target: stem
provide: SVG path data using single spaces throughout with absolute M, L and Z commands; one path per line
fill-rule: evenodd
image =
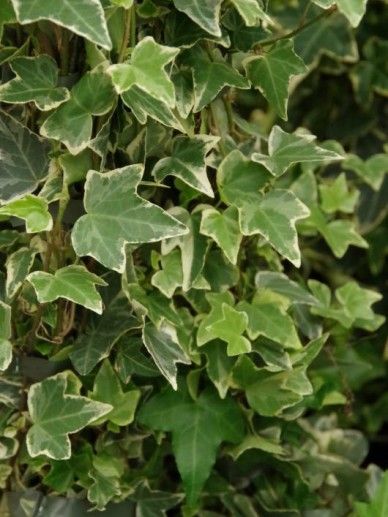
M 124 33 L 122 42 L 118 57 L 118 63 L 123 62 L 125 58 L 127 49 L 129 44 L 134 48 L 136 41 L 136 21 L 134 5 L 125 12 L 124 25 Z

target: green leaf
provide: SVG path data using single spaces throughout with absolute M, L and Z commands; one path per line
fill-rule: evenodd
M 45 303 L 54 301 L 60 298 L 64 298 L 89 309 L 99 314 L 102 314 L 102 300 L 95 286 L 98 285 L 103 286 L 107 283 L 96 275 L 90 272 L 83 266 L 71 265 L 59 269 L 53 274 L 41 271 L 37 271 L 29 274 L 27 280 L 33 285 L 40 303 Z
M 180 250 L 174 249 L 169 254 L 161 256 L 161 261 L 162 269 L 158 271 L 152 276 L 151 283 L 161 291 L 167 298 L 171 298 L 178 287 L 182 286 L 183 282 L 183 276 L 181 254 Z
M 388 172 L 388 154 L 384 154 L 380 153 L 372 156 L 364 161 L 356 155 L 348 155 L 346 159 L 343 163 L 343 167 L 347 170 L 350 170 L 356 173 L 364 181 L 376 191 L 378 191 L 381 187 L 385 176 Z
M 266 195 L 258 198 L 256 203 L 245 203 L 239 208 L 241 232 L 245 235 L 249 235 L 260 234 L 283 256 L 298 268 L 301 263 L 301 258 L 295 225 L 298 220 L 305 218 L 309 215 L 310 211 L 291 191 L 276 189 L 271 191 Z
M 209 33 L 218 37 L 221 36 L 221 30 L 219 25 L 220 9 L 222 0 L 173 0 L 176 9 L 184 13 L 204 30 Z
M 270 134 L 268 141 L 268 156 L 257 153 L 252 153 L 252 159 L 257 162 L 263 164 L 274 176 L 280 176 L 286 172 L 292 165 L 299 163 L 327 163 L 333 161 L 342 160 L 343 156 L 335 152 L 320 147 L 315 144 L 316 136 L 308 134 L 287 133 L 278 126 L 274 126 Z
M 87 72 L 80 80 L 71 91 L 70 99 L 55 110 L 45 121 L 41 127 L 41 134 L 46 137 L 63 142 L 72 154 L 77 154 L 87 147 L 92 138 L 92 128 L 93 120 L 92 115 L 99 116 L 106 114 L 112 107 L 116 97 L 110 78 L 107 74 L 98 72 Z
M 128 383 L 132 375 L 137 375 L 143 377 L 156 377 L 160 376 L 160 373 L 150 357 L 148 355 L 146 351 L 141 338 L 139 337 L 128 336 L 128 338 L 124 338 L 118 343 L 115 367 L 122 382 Z
M 95 378 L 93 390 L 89 395 L 90 399 L 111 405 L 113 409 L 102 417 L 97 423 L 100 424 L 107 420 L 119 426 L 125 426 L 129 424 L 133 421 L 136 409 L 140 396 L 140 390 L 134 389 L 129 391 L 123 392 L 120 382 L 109 361 L 105 360 L 99 370 Z
M 183 500 L 183 494 L 174 494 L 157 490 L 151 490 L 146 482 L 144 484 L 138 487 L 134 495 L 131 495 L 131 499 L 135 500 L 137 504 L 136 507 L 136 513 L 137 517 L 166 517 L 166 511 L 174 507 Z
M 213 100 L 225 86 L 233 86 L 237 88 L 245 89 L 249 88 L 249 82 L 235 69 L 222 60 L 218 55 L 212 61 L 207 55 L 198 45 L 196 47 L 185 52 L 184 58 L 184 64 L 192 68 L 194 87 L 195 102 L 194 105 L 194 112 L 199 112 Z
M 79 395 L 79 383 L 77 388 L 78 379 L 70 372 L 63 372 L 30 386 L 28 394 L 28 409 L 33 425 L 28 431 L 26 440 L 28 453 L 32 458 L 44 454 L 54 459 L 61 460 L 71 458 L 71 447 L 70 440 L 68 435 L 76 432 L 111 411 L 112 406 L 98 402 L 92 401 L 85 397 Z
M 26 278 L 34 262 L 36 251 L 30 248 L 22 247 L 15 252 L 8 256 L 6 264 L 7 275 L 6 284 L 6 294 L 9 299 L 13 298 Z
M 144 325 L 142 337 L 144 344 L 154 361 L 156 365 L 162 374 L 172 386 L 174 390 L 177 390 L 177 368 L 176 363 L 190 364 L 191 362 L 189 358 L 181 347 L 175 330 L 173 326 L 165 322 L 158 328 L 149 322 Z
M 345 174 L 341 173 L 335 180 L 330 183 L 320 185 L 319 187 L 321 198 L 321 202 L 322 208 L 325 212 L 330 214 L 339 211 L 346 213 L 353 213 L 360 193 L 356 190 L 349 191 Z
M 230 453 L 234 460 L 236 460 L 245 452 L 254 449 L 258 449 L 264 451 L 273 455 L 280 455 L 285 453 L 284 449 L 277 443 L 261 435 L 255 434 L 253 435 L 247 435 L 242 442 L 238 445 L 230 449 L 229 453 Z
M 353 27 L 357 27 L 364 15 L 366 10 L 367 0 L 336 0 L 336 3 L 340 12 L 342 12 L 347 18 Z
M 37 135 L 8 115 L 0 111 L 0 152 L 1 156 L 0 167 L 0 201 L 8 201 L 34 191 L 38 184 L 45 179 L 48 173 L 48 155 L 49 145 L 37 136 Z
M 103 359 L 108 356 L 112 348 L 119 339 L 127 332 L 132 329 L 140 327 L 140 322 L 132 313 L 132 307 L 126 297 L 122 296 L 117 296 L 105 307 L 102 315 L 93 318 L 90 328 L 82 335 L 78 337 L 70 354 L 70 358 L 75 368 L 80 375 L 88 375 L 96 365 Z
M 354 325 L 372 331 L 376 330 L 385 320 L 384 316 L 376 315 L 372 309 L 371 306 L 382 298 L 381 294 L 372 290 L 361 288 L 357 283 L 352 281 L 347 283 L 336 290 L 336 297 L 339 303 L 343 305 L 346 313 L 352 320 Z
M 261 20 L 266 21 L 270 20 L 268 16 L 260 6 L 257 0 L 232 0 L 232 2 L 247 26 L 256 26 Z
M 220 341 L 214 341 L 204 348 L 207 361 L 206 368 L 209 378 L 216 388 L 221 399 L 224 399 L 231 384 L 232 378 L 232 370 L 235 363 L 236 359 L 227 355 L 225 351 L 225 345 Z
M 162 181 L 167 175 L 172 175 L 180 179 L 188 185 L 197 190 L 211 197 L 215 197 L 212 188 L 206 174 L 206 164 L 205 157 L 215 145 L 219 139 L 211 136 L 198 135 L 193 138 L 181 136 L 177 137 L 173 142 L 172 153 L 170 157 L 163 158 L 157 162 L 152 172 L 152 174 L 157 181 Z
M 216 459 L 217 449 L 223 441 L 237 443 L 243 438 L 244 428 L 242 416 L 236 403 L 230 398 L 222 400 L 214 392 L 209 389 L 201 393 L 195 401 L 191 399 L 187 392 L 182 388 L 178 392 L 174 392 L 170 389 L 163 391 L 152 398 L 140 409 L 138 417 L 139 422 L 153 429 L 164 431 L 171 431 L 173 435 L 173 450 L 184 486 L 187 498 L 187 504 L 192 506 L 196 501 Z
M 269 52 L 247 58 L 244 64 L 248 78 L 254 86 L 258 88 L 281 118 L 287 121 L 287 110 L 289 91 L 289 84 L 292 76 L 303 74 L 308 70 L 301 58 L 294 53 L 293 40 L 281 40 L 272 47 Z
M 34 58 L 26 57 L 19 57 L 14 59 L 10 65 L 16 77 L 5 83 L 0 86 L 0 101 L 15 104 L 30 102 L 34 102 L 38 109 L 47 111 L 55 108 L 69 98 L 69 93 L 67 89 L 63 87 L 57 87 L 58 77 L 58 69 L 54 60 L 45 54 Z
M 238 211 L 234 206 L 230 206 L 221 213 L 214 208 L 207 208 L 202 211 L 202 216 L 200 230 L 201 233 L 213 239 L 223 251 L 225 255 L 232 264 L 236 264 L 242 237 L 239 226 L 238 215 Z
M 125 92 L 135 85 L 153 97 L 164 103 L 172 109 L 175 105 L 175 92 L 173 83 L 166 71 L 165 67 L 173 61 L 179 52 L 178 48 L 170 47 L 157 44 L 153 37 L 147 36 L 138 43 L 131 54 L 131 60 L 130 64 L 118 64 L 110 66 L 108 70 L 112 78 L 113 83 L 118 94 Z
M 69 153 L 62 154 L 58 159 L 60 165 L 63 171 L 64 182 L 68 185 L 78 182 L 85 179 L 88 171 L 93 168 L 93 157 L 91 149 L 86 149 L 80 153 L 76 155 Z
M 89 171 L 86 179 L 84 204 L 87 214 L 78 219 L 72 231 L 72 244 L 78 256 L 88 255 L 93 257 L 106 267 L 123 273 L 125 266 L 125 243 L 131 243 L 154 242 L 166 238 L 187 233 L 187 228 L 159 207 L 141 198 L 136 191 L 143 174 L 143 167 L 138 164 L 114 170 L 107 173 L 101 173 L 94 171 Z
M 283 273 L 268 271 L 259 271 L 255 277 L 255 283 L 258 288 L 268 289 L 285 297 L 293 304 L 299 304 L 314 305 L 316 301 L 315 297 L 310 294 L 306 289 Z
M 109 50 L 112 46 L 108 32 L 103 10 L 99 0 L 45 0 L 41 1 L 31 0 L 11 0 L 16 13 L 18 20 L 21 24 L 27 24 L 41 20 L 49 20 Z
M 7 369 L 10 364 L 12 360 L 12 345 L 9 340 L 11 336 L 11 307 L 0 300 L 0 370 L 3 371 Z
M 376 489 L 370 502 L 369 503 L 361 502 L 354 502 L 356 517 L 384 517 L 388 512 L 388 471 L 385 471 Z
M 46 200 L 32 195 L 28 195 L 22 198 L 12 201 L 7 204 L 0 207 L 0 215 L 11 216 L 25 220 L 27 233 L 35 233 L 45 231 L 51 231 L 53 223 L 52 218 L 48 210 L 48 205 Z

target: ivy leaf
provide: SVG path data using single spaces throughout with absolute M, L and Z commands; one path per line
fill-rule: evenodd
M 177 287 L 183 286 L 183 277 L 181 255 L 180 250 L 174 249 L 169 254 L 161 256 L 161 261 L 162 269 L 158 271 L 152 276 L 151 283 L 156 287 L 168 298 L 172 297 Z
M 239 226 L 238 211 L 234 206 L 230 206 L 221 213 L 214 208 L 207 208 L 202 211 L 202 216 L 200 229 L 200 233 L 213 239 L 223 251 L 225 255 L 232 264 L 236 264 L 241 241 L 242 237 Z
M 213 330 L 213 325 L 224 317 L 223 306 L 228 305 L 232 307 L 234 303 L 234 299 L 230 292 L 226 291 L 221 293 L 210 293 L 206 294 L 206 298 L 211 307 L 210 312 L 201 320 L 199 324 L 196 339 L 197 337 L 197 345 L 200 347 L 217 338 L 217 334 Z
M 173 0 L 177 10 L 184 13 L 203 29 L 207 32 L 215 36 L 220 37 L 221 35 L 221 30 L 219 25 L 220 9 L 222 0 Z
M 325 163 L 333 161 L 342 160 L 343 156 L 335 152 L 316 145 L 315 142 L 316 136 L 308 134 L 286 133 L 278 126 L 274 126 L 270 134 L 268 141 L 268 156 L 257 153 L 252 153 L 252 159 L 257 162 L 262 164 L 275 176 L 280 176 L 286 172 L 292 165 L 299 163 Z
M 36 233 L 44 231 L 51 231 L 53 223 L 52 218 L 48 210 L 48 206 L 47 201 L 42 198 L 32 195 L 28 195 L 22 198 L 14 200 L 5 205 L 0 207 L 0 215 L 11 216 L 25 220 L 27 233 Z
M 257 203 L 245 203 L 239 208 L 241 232 L 245 235 L 249 235 L 260 234 L 283 256 L 297 267 L 300 267 L 301 259 L 296 230 L 295 225 L 298 220 L 305 218 L 310 214 L 309 210 L 292 192 L 287 190 L 276 189 L 257 199 Z
M 1 156 L 0 165 L 0 200 L 5 202 L 34 191 L 38 184 L 45 179 L 48 173 L 48 153 L 50 146 L 27 128 L 5 113 L 0 111 L 0 152 Z
M 118 94 L 120 94 L 128 90 L 135 85 L 153 97 L 164 103 L 172 109 L 175 105 L 175 92 L 173 83 L 165 69 L 168 64 L 171 63 L 179 52 L 179 48 L 164 46 L 156 43 L 152 37 L 147 36 L 138 43 L 131 54 L 131 60 L 130 64 L 118 64 L 110 66 L 108 70 L 112 77 L 112 80 Z
M 343 306 L 346 313 L 353 321 L 355 326 L 371 331 L 376 330 L 386 319 L 382 316 L 374 313 L 371 306 L 382 298 L 381 294 L 372 290 L 361 288 L 356 282 L 352 281 L 347 283 L 336 290 L 336 298 Z
M 22 247 L 15 252 L 8 256 L 6 264 L 7 275 L 6 284 L 6 292 L 8 299 L 12 299 L 15 295 L 27 276 L 34 262 L 36 251 L 33 249 Z
M 136 502 L 136 513 L 137 517 L 166 517 L 166 511 L 174 507 L 183 500 L 183 494 L 174 494 L 157 490 L 151 490 L 148 485 L 148 482 L 145 483 L 137 487 L 135 493 L 130 498 Z
M 341 173 L 334 181 L 329 184 L 323 184 L 319 186 L 322 208 L 327 213 L 335 213 L 337 210 L 345 213 L 353 213 L 356 204 L 358 200 L 359 194 L 358 190 L 349 191 L 345 174 Z
M 140 327 L 139 320 L 132 313 L 132 308 L 126 297 L 122 296 L 115 297 L 105 308 L 102 315 L 94 317 L 90 328 L 75 341 L 73 350 L 70 354 L 70 358 L 75 368 L 80 375 L 88 375 L 96 365 L 103 359 L 108 356 L 112 348 L 115 344 L 128 330 Z
M 213 100 L 225 86 L 233 86 L 237 88 L 245 89 L 249 88 L 249 82 L 234 68 L 223 61 L 217 55 L 217 60 L 211 61 L 205 52 L 198 46 L 186 52 L 183 58 L 185 64 L 192 69 L 193 76 L 195 101 L 194 106 L 194 112 L 199 112 Z
M 28 0 L 11 0 L 17 16 L 18 21 L 22 24 L 27 24 L 41 20 L 49 20 L 99 45 L 108 50 L 112 49 L 112 44 L 109 35 L 102 7 L 99 0 L 46 0 L 42 1 Z
M 361 502 L 355 502 L 354 505 L 355 509 L 355 513 L 357 517 L 384 517 L 388 510 L 388 471 L 385 471 L 369 503 Z
M 74 226 L 72 233 L 72 241 L 75 251 L 79 256 L 88 255 L 93 257 L 106 267 L 122 273 L 125 267 L 125 243 L 133 243 L 154 242 L 166 238 L 184 234 L 188 231 L 186 227 L 159 207 L 140 197 L 136 191 L 143 174 L 143 166 L 136 164 L 104 173 L 89 171 L 86 178 L 84 203 L 87 214 L 78 219 Z
M 340 12 L 342 12 L 347 18 L 353 27 L 357 27 L 364 15 L 366 10 L 367 0 L 336 0 L 336 3 Z
M 87 72 L 71 90 L 70 100 L 60 106 L 47 118 L 41 127 L 41 134 L 46 137 L 63 142 L 72 154 L 77 154 L 87 147 L 92 137 L 92 126 L 93 122 L 92 115 L 102 115 L 106 113 L 111 109 L 116 97 L 114 90 L 109 77 L 107 74 L 98 72 Z
M 0 300 L 0 370 L 3 371 L 7 369 L 10 364 L 12 360 L 12 345 L 9 340 L 11 336 L 11 307 Z
M 112 410 L 112 406 L 91 400 L 79 395 L 80 382 L 71 372 L 62 372 L 31 386 L 28 393 L 28 409 L 33 424 L 27 434 L 27 449 L 30 456 L 34 457 L 44 454 L 53 459 L 62 460 L 70 458 L 71 454 L 71 447 L 69 435 L 80 430 Z
M 249 352 L 251 351 L 251 345 L 249 340 L 242 335 L 247 328 L 248 324 L 248 316 L 244 312 L 240 312 L 224 302 L 221 307 L 222 313 L 221 318 L 214 322 L 205 329 L 216 337 L 227 343 L 227 353 L 229 356 L 233 356 Z
M 168 389 L 150 399 L 139 411 L 138 418 L 140 423 L 156 430 L 171 431 L 173 435 L 173 450 L 184 486 L 187 498 L 187 503 L 190 507 L 196 502 L 203 486 L 210 473 L 215 461 L 219 445 L 224 441 L 237 443 L 242 439 L 244 432 L 244 426 L 242 416 L 236 403 L 231 399 L 227 398 L 223 400 L 212 390 L 208 389 L 202 392 L 196 400 L 192 400 L 186 390 L 180 387 L 178 393 Z
M 356 155 L 348 155 L 348 156 L 343 163 L 343 166 L 346 170 L 350 170 L 356 173 L 364 181 L 376 191 L 378 191 L 381 187 L 386 173 L 388 173 L 388 154 L 379 153 L 373 156 L 364 161 Z
M 258 288 L 267 289 L 286 297 L 293 304 L 301 304 L 312 305 L 316 304 L 316 299 L 306 289 L 296 282 L 292 280 L 286 275 L 282 273 L 269 271 L 259 271 L 255 277 L 255 283 Z
M 233 4 L 248 27 L 255 26 L 262 20 L 267 21 L 270 19 L 268 16 L 260 6 L 257 0 L 232 0 Z
M 5 83 L 0 86 L 0 101 L 15 104 L 30 102 L 34 102 L 39 109 L 46 111 L 55 108 L 69 98 L 69 93 L 67 89 L 63 87 L 57 87 L 58 75 L 58 69 L 54 60 L 45 54 L 34 58 L 26 57 L 18 57 L 13 60 L 10 65 L 16 77 Z
M 258 88 L 264 96 L 273 107 L 278 115 L 285 120 L 287 120 L 287 110 L 290 80 L 292 76 L 303 74 L 308 70 L 303 61 L 294 51 L 293 40 L 283 40 L 278 42 L 266 53 L 248 58 L 244 64 L 248 78 L 254 86 Z
M 180 179 L 193 188 L 211 197 L 215 197 L 212 188 L 206 174 L 206 166 L 205 157 L 215 145 L 219 138 L 208 136 L 199 135 L 192 138 L 182 136 L 175 138 L 173 142 L 172 153 L 170 157 L 163 158 L 157 162 L 152 172 L 152 174 L 157 181 L 162 181 L 167 175 L 172 175 Z
M 129 424 L 133 421 L 135 412 L 140 396 L 140 391 L 135 389 L 125 392 L 123 392 L 120 382 L 109 361 L 105 359 L 95 378 L 93 390 L 89 395 L 90 399 L 108 404 L 114 408 L 97 421 L 100 424 L 107 420 L 119 426 L 125 426 Z
M 174 327 L 165 322 L 158 328 L 149 322 L 144 325 L 143 332 L 143 343 L 152 357 L 156 365 L 162 374 L 172 386 L 174 390 L 177 390 L 177 368 L 176 363 L 190 364 L 191 362 L 189 358 L 180 346 Z
M 204 348 L 207 361 L 206 368 L 209 378 L 216 388 L 221 399 L 224 399 L 231 384 L 233 367 L 236 361 L 236 357 L 231 357 L 226 354 L 224 344 L 220 341 L 214 341 Z
M 83 266 L 71 265 L 59 269 L 53 274 L 42 271 L 36 271 L 28 275 L 27 280 L 33 285 L 40 303 L 45 303 L 54 301 L 60 298 L 64 298 L 89 309 L 99 314 L 102 314 L 102 301 L 95 285 L 106 286 L 106 282 L 96 275 L 90 272 Z
M 147 353 L 140 337 L 128 337 L 128 339 L 123 339 L 118 343 L 115 367 L 121 380 L 126 384 L 128 383 L 132 375 L 138 375 L 144 377 L 157 377 L 161 374 Z

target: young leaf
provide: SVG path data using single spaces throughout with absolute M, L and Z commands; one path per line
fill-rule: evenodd
M 159 207 L 145 200 L 138 195 L 136 190 L 143 173 L 143 166 L 136 164 L 111 171 L 107 173 L 99 173 L 95 171 L 89 171 L 86 180 L 84 204 L 87 214 L 78 219 L 72 231 L 72 244 L 78 256 L 88 255 L 93 257 L 106 267 L 123 273 L 125 266 L 125 243 L 131 243 L 154 242 L 166 238 L 184 234 L 188 231 L 186 227 Z
M 227 353 L 229 356 L 233 356 L 246 353 L 251 351 L 251 345 L 249 340 L 242 335 L 247 328 L 248 324 L 248 317 L 246 313 L 238 311 L 226 303 L 222 303 L 220 318 L 213 322 L 206 329 L 206 331 L 216 338 L 218 338 L 227 343 Z
M 301 58 L 295 54 L 292 40 L 280 40 L 267 53 L 247 58 L 244 64 L 248 78 L 254 86 L 258 88 L 275 110 L 278 115 L 285 120 L 287 120 L 288 93 L 290 80 L 292 76 L 303 74 L 308 70 Z
M 366 10 L 367 0 L 336 0 L 336 3 L 339 10 L 341 12 L 346 16 L 353 27 L 357 27 L 364 15 Z
M 162 269 L 158 271 L 152 276 L 151 283 L 156 287 L 168 298 L 172 297 L 177 287 L 183 286 L 183 278 L 181 254 L 180 250 L 174 249 L 169 254 L 161 256 L 161 261 Z
M 109 35 L 102 7 L 99 0 L 45 0 L 37 2 L 34 0 L 11 0 L 17 16 L 18 21 L 22 24 L 27 24 L 41 20 L 49 20 L 109 50 L 111 49 L 112 45 Z
M 382 316 L 374 313 L 371 306 L 382 298 L 381 294 L 372 290 L 361 288 L 356 282 L 352 281 L 347 283 L 343 286 L 337 289 L 335 295 L 337 299 L 343 306 L 345 311 L 357 327 L 372 331 L 376 330 L 386 319 Z
M 345 174 L 341 173 L 331 184 L 323 184 L 319 186 L 322 204 L 322 209 L 327 213 L 332 213 L 339 211 L 346 213 L 353 213 L 356 204 L 358 200 L 359 194 L 358 190 L 349 191 Z
M 234 206 L 230 206 L 221 213 L 213 208 L 207 208 L 202 211 L 202 216 L 200 229 L 200 233 L 213 239 L 223 251 L 225 255 L 232 264 L 236 264 L 242 236 L 240 231 L 238 217 L 238 211 Z
M 8 299 L 12 299 L 15 295 L 27 276 L 33 264 L 36 253 L 36 251 L 30 248 L 22 247 L 15 252 L 8 256 L 6 264 L 7 273 L 6 286 L 6 291 Z
M 350 170 L 354 172 L 376 191 L 380 189 L 385 176 L 388 172 L 388 154 L 384 154 L 380 153 L 372 156 L 364 161 L 356 155 L 349 154 L 343 163 L 343 167 L 347 170 Z
M 219 24 L 220 9 L 222 0 L 173 0 L 176 9 L 184 13 L 204 30 L 209 33 L 217 37 L 221 36 L 221 30 Z
M 238 406 L 232 399 L 228 398 L 221 400 L 216 393 L 208 389 L 202 392 L 194 402 L 185 389 L 181 388 L 177 393 L 168 388 L 150 399 L 140 410 L 138 418 L 139 422 L 153 429 L 164 431 L 171 431 L 173 435 L 173 449 L 179 471 L 183 481 L 187 499 L 187 504 L 192 506 L 196 501 L 216 459 L 217 450 L 220 444 L 225 441 L 237 443 L 242 439 L 244 431 L 243 420 Z
M 255 284 L 258 289 L 267 289 L 286 297 L 292 304 L 301 304 L 312 305 L 316 304 L 316 299 L 306 289 L 283 273 L 268 271 L 259 271 L 255 277 Z
M 52 218 L 48 210 L 48 206 L 47 201 L 42 198 L 31 195 L 26 195 L 25 197 L 12 201 L 5 205 L 0 207 L 0 215 L 3 215 L 17 217 L 25 220 L 27 233 L 35 233 L 45 231 L 51 231 L 53 223 Z
M 173 83 L 166 72 L 165 67 L 173 61 L 179 52 L 178 48 L 164 46 L 156 43 L 152 37 L 147 36 L 138 43 L 131 54 L 131 60 L 130 64 L 118 64 L 110 66 L 108 70 L 112 77 L 112 80 L 118 94 L 120 94 L 128 90 L 134 85 L 158 100 L 164 103 L 172 109 L 175 105 L 175 92 Z
M 58 77 L 58 69 L 54 60 L 45 54 L 34 58 L 26 57 L 19 57 L 14 59 L 10 65 L 16 77 L 5 83 L 0 86 L 0 101 L 15 104 L 30 102 L 34 102 L 39 109 L 45 111 L 53 109 L 65 101 L 69 98 L 69 93 L 67 89 L 63 87 L 57 87 Z
M 38 184 L 45 179 L 48 173 L 48 157 L 49 145 L 28 129 L 13 118 L 3 112 L 0 111 L 0 201 L 6 202 L 23 195 L 34 191 Z
M 343 156 L 335 152 L 320 147 L 315 144 L 315 136 L 308 134 L 286 133 L 278 126 L 274 126 L 270 134 L 268 141 L 268 156 L 257 153 L 253 153 L 252 158 L 255 161 L 262 164 L 275 176 L 280 176 L 286 172 L 291 166 L 297 163 L 324 163 L 333 161 L 342 160 Z
M 172 156 L 164 158 L 157 162 L 152 172 L 152 174 L 157 181 L 162 181 L 166 176 L 171 175 L 177 177 L 193 188 L 211 197 L 215 197 L 212 188 L 206 174 L 206 166 L 205 157 L 215 145 L 219 138 L 208 136 L 199 135 L 192 138 L 179 136 L 173 141 Z
M 8 341 L 11 336 L 11 307 L 0 300 L 0 370 L 3 371 L 7 369 L 10 364 L 12 360 L 12 344 Z
M 355 509 L 355 513 L 356 517 L 384 517 L 388 510 L 388 471 L 385 471 L 369 503 L 361 502 L 354 502 Z
M 248 27 L 255 26 L 261 21 L 259 20 L 267 21 L 270 19 L 269 17 L 260 6 L 258 0 L 232 0 L 233 4 Z
M 69 459 L 71 455 L 71 447 L 69 435 L 78 431 L 94 421 L 108 413 L 112 410 L 112 406 L 104 403 L 92 401 L 85 397 L 79 395 L 79 385 L 76 391 L 70 386 L 69 375 L 76 377 L 70 372 L 63 372 L 30 386 L 28 394 L 28 408 L 33 424 L 27 434 L 27 448 L 29 455 L 33 458 L 42 454 L 57 460 Z M 73 380 L 72 387 L 75 384 Z
M 95 286 L 98 285 L 102 286 L 107 285 L 106 282 L 96 275 L 90 272 L 83 266 L 71 265 L 57 270 L 54 274 L 41 271 L 37 271 L 29 274 L 27 280 L 33 285 L 40 303 L 45 303 L 54 301 L 60 298 L 64 298 L 73 302 L 81 305 L 99 314 L 102 314 L 102 300 Z

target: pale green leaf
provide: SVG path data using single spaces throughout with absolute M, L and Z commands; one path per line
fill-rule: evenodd
M 385 176 L 388 172 L 388 154 L 384 154 L 380 153 L 372 156 L 364 161 L 356 155 L 348 155 L 342 166 L 347 170 L 350 170 L 354 172 L 376 191 L 379 190 L 383 182 Z
M 293 165 L 299 163 L 327 163 L 333 161 L 342 160 L 343 156 L 335 152 L 320 147 L 315 143 L 316 137 L 309 134 L 287 133 L 278 126 L 274 126 L 270 134 L 268 141 L 268 156 L 254 152 L 251 158 L 255 161 L 264 165 L 273 175 L 278 176 L 283 174 Z
M 99 314 L 102 314 L 102 300 L 95 286 L 98 285 L 103 286 L 107 283 L 96 275 L 90 272 L 83 266 L 71 265 L 59 269 L 53 274 L 42 271 L 37 271 L 29 274 L 27 280 L 33 285 L 40 303 L 45 303 L 54 301 L 60 298 L 64 298 L 89 309 Z
M 233 307 L 234 301 L 233 296 L 227 291 L 220 293 L 207 293 L 206 298 L 211 307 L 210 311 L 200 322 L 198 328 L 196 339 L 199 347 L 204 345 L 208 342 L 217 339 L 217 335 L 213 332 L 213 324 L 223 318 L 223 305 L 227 304 Z
M 290 300 L 294 304 L 300 304 L 313 305 L 316 303 L 316 299 L 306 289 L 283 273 L 268 271 L 259 271 L 255 277 L 255 283 L 258 288 L 268 289 L 285 297 Z
M 60 165 L 63 171 L 64 182 L 68 185 L 84 180 L 88 171 L 93 168 L 93 157 L 91 149 L 85 149 L 80 153 L 76 155 L 69 153 L 62 154 L 58 159 Z
M 180 136 L 174 139 L 171 156 L 164 158 L 157 162 L 151 174 L 159 181 L 163 180 L 166 176 L 171 175 L 177 177 L 193 188 L 211 197 L 215 197 L 206 173 L 206 166 L 205 157 L 215 145 L 219 139 L 211 136 L 199 135 L 192 138 L 185 137 Z
M 143 343 L 152 357 L 156 365 L 162 374 L 172 386 L 174 390 L 177 390 L 177 367 L 176 363 L 190 364 L 191 361 L 179 344 L 175 329 L 170 324 L 166 323 L 162 324 L 159 329 L 149 322 L 144 325 L 143 332 Z
M 183 276 L 181 256 L 180 250 L 174 249 L 169 254 L 161 256 L 161 261 L 162 269 L 156 272 L 151 279 L 151 283 L 161 291 L 167 298 L 171 298 L 178 287 L 182 286 L 183 282 Z
M 388 513 L 388 471 L 385 471 L 369 503 L 361 502 L 354 502 L 355 512 L 356 517 L 385 517 Z
M 95 505 L 95 508 L 100 511 L 104 510 L 107 503 L 113 498 L 120 495 L 121 491 L 120 486 L 120 476 L 111 476 L 106 474 L 106 471 L 101 471 L 95 469 L 89 473 L 89 476 L 93 481 L 88 490 L 88 500 Z
M 112 406 L 98 402 L 92 401 L 85 397 L 79 396 L 75 389 L 70 386 L 69 377 L 72 372 L 63 372 L 30 386 L 28 394 L 28 409 L 33 425 L 28 431 L 26 440 L 28 453 L 32 458 L 44 454 L 54 459 L 61 460 L 71 458 L 71 447 L 70 440 L 68 435 L 76 432 L 111 411 Z
M 10 65 L 16 77 L 5 83 L 0 86 L 0 101 L 8 103 L 15 104 L 30 102 L 34 102 L 39 109 L 47 111 L 55 108 L 69 98 L 69 93 L 67 89 L 63 87 L 57 87 L 58 77 L 58 69 L 54 60 L 50 57 L 46 55 L 42 55 L 33 58 L 29 57 L 19 57 L 14 59 Z
M 47 201 L 42 198 L 32 195 L 26 195 L 25 197 L 12 201 L 7 204 L 0 207 L 0 215 L 11 216 L 25 220 L 27 233 L 35 233 L 45 231 L 51 231 L 53 223 L 52 218 L 48 210 L 48 206 Z
M 382 315 L 375 314 L 371 306 L 375 303 L 381 300 L 382 296 L 381 294 L 369 289 L 361 288 L 356 282 L 352 281 L 337 289 L 335 295 L 337 299 L 343 306 L 346 313 L 352 320 L 355 326 L 371 331 L 376 330 L 386 320 Z
M 345 174 L 341 173 L 335 180 L 330 183 L 322 184 L 319 187 L 321 198 L 321 204 L 322 208 L 325 212 L 330 214 L 339 211 L 346 213 L 353 213 L 360 193 L 356 190 L 349 191 Z
M 0 111 L 0 200 L 4 201 L 8 201 L 34 191 L 38 184 L 45 179 L 48 173 L 48 165 L 49 161 L 48 157 L 49 145 L 28 129 L 13 118 L 3 112 Z
M 335 0 L 339 11 L 343 13 L 347 18 L 353 27 L 357 27 L 359 24 L 365 13 L 367 4 L 367 0 Z
M 6 291 L 8 299 L 12 299 L 15 295 L 27 276 L 33 264 L 36 253 L 36 251 L 30 248 L 22 247 L 15 252 L 8 256 L 6 264 L 7 275 L 6 282 Z
M 10 364 L 12 360 L 12 345 L 9 340 L 11 336 L 11 307 L 0 300 L 0 370 L 3 371 L 7 369 Z
M 254 449 L 258 449 L 264 451 L 273 455 L 279 455 L 284 454 L 284 450 L 279 444 L 268 438 L 261 435 L 256 434 L 254 435 L 247 435 L 242 442 L 238 445 L 234 447 L 229 450 L 229 454 L 236 460 L 245 452 Z
M 207 208 L 202 211 L 202 216 L 200 230 L 201 233 L 213 239 L 223 251 L 225 255 L 232 264 L 236 264 L 242 236 L 239 226 L 238 211 L 233 205 L 224 210 L 222 213 L 213 208 Z
M 88 255 L 93 257 L 108 268 L 123 272 L 125 267 L 125 243 L 133 243 L 154 242 L 166 238 L 187 233 L 187 228 L 174 218 L 157 206 L 140 197 L 136 191 L 143 174 L 143 167 L 138 164 L 114 170 L 107 173 L 101 173 L 94 171 L 89 171 L 86 179 L 84 203 L 87 214 L 78 219 L 72 231 L 72 244 L 78 256 Z
M 16 13 L 18 20 L 21 24 L 27 24 L 41 20 L 49 20 L 109 50 L 112 46 L 100 0 L 11 0 Z
M 229 356 L 233 356 L 249 352 L 251 351 L 251 345 L 249 340 L 242 335 L 248 326 L 248 317 L 246 313 L 238 311 L 226 303 L 223 303 L 221 307 L 222 313 L 218 319 L 210 324 L 205 330 L 209 332 L 215 337 L 218 338 L 227 343 L 227 353 Z
M 260 6 L 258 0 L 232 0 L 233 4 L 248 27 L 257 25 L 261 20 L 266 21 L 270 20 L 268 16 L 265 12 Z
M 176 9 L 184 13 L 204 30 L 213 35 L 219 37 L 221 36 L 221 30 L 219 25 L 220 9 L 222 0 L 173 0 Z
M 244 64 L 248 78 L 254 86 L 258 88 L 281 118 L 287 120 L 287 110 L 289 91 L 289 86 L 291 77 L 305 73 L 308 70 L 301 58 L 295 54 L 292 40 L 281 40 L 274 45 L 268 52 L 247 58 Z

